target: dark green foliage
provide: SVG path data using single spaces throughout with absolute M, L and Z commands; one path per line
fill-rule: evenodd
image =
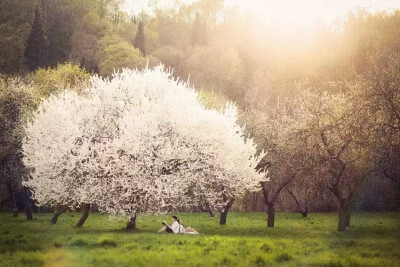
M 142 21 L 140 21 L 138 25 L 138 29 L 134 42 L 134 46 L 140 50 L 142 52 L 143 56 L 146 56 L 145 38 L 144 31 L 144 26 Z
M 71 48 L 70 45 L 70 41 L 71 33 L 67 26 L 63 22 L 66 18 L 60 14 L 56 16 L 54 24 L 51 27 L 48 32 L 48 39 L 49 43 L 48 52 L 48 65 L 53 67 L 60 63 L 65 63 L 68 59 Z
M 31 31 L 26 42 L 26 46 L 24 55 L 25 59 L 25 65 L 29 71 L 34 71 L 40 68 L 45 67 L 47 63 L 48 49 L 48 45 L 46 37 L 42 27 L 39 9 L 36 9 Z

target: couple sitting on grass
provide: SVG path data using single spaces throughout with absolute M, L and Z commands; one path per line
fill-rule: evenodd
M 188 227 L 184 227 L 184 226 L 181 220 L 176 217 L 178 216 L 172 216 L 172 224 L 170 227 L 164 220 L 162 223 L 163 227 L 157 232 L 159 233 L 164 232 L 178 234 L 199 234 L 194 228 Z

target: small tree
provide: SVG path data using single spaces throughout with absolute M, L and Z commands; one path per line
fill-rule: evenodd
M 145 56 L 146 56 L 145 36 L 144 33 L 144 25 L 142 21 L 140 21 L 138 25 L 138 28 L 136 36 L 134 42 L 134 46 L 141 51 L 142 55 Z
M 25 198 L 25 204 L 27 215 L 27 219 L 31 219 L 30 201 L 29 196 L 25 197 L 26 193 L 30 193 L 24 189 L 21 183 L 25 174 L 25 168 L 22 162 L 21 143 L 24 133 L 23 126 L 34 104 L 31 94 L 31 88 L 27 86 L 19 79 L 6 79 L 0 78 L 0 184 L 3 184 L 8 193 L 8 199 L 11 203 L 14 211 L 14 216 L 18 216 L 18 210 L 16 198 L 17 194 L 22 194 Z
M 400 207 L 400 81 L 399 77 L 400 65 L 400 54 L 389 50 L 385 50 L 380 52 L 371 63 L 371 68 L 364 81 L 362 81 L 364 90 L 360 92 L 360 98 L 364 100 L 366 106 L 376 118 L 375 124 L 377 133 L 377 137 L 372 144 L 375 148 L 376 155 L 378 159 L 377 169 L 393 184 L 397 195 L 397 206 Z
M 303 136 L 309 140 L 310 145 L 308 153 L 314 154 L 322 178 L 328 190 L 335 196 L 338 201 L 338 230 L 343 232 L 350 223 L 351 206 L 354 194 L 364 180 L 373 169 L 369 164 L 372 160 L 371 156 L 370 141 L 374 134 L 373 129 L 373 124 L 374 118 L 368 114 L 368 109 L 365 108 L 363 103 L 355 92 L 360 84 L 350 85 L 348 93 L 329 94 L 325 93 L 316 94 L 309 91 L 304 92 L 300 97 L 305 116 L 303 127 L 297 134 Z
M 295 99 L 291 99 L 281 100 L 277 103 L 273 104 L 269 101 L 261 103 L 256 99 L 252 99 L 250 93 L 246 105 L 249 107 L 243 115 L 243 119 L 247 122 L 249 126 L 248 131 L 254 135 L 255 139 L 266 152 L 266 155 L 257 167 L 260 169 L 268 169 L 269 176 L 271 180 L 267 183 L 263 181 L 262 188 L 265 204 L 267 207 L 268 219 L 267 223 L 268 227 L 274 227 L 275 217 L 275 205 L 282 193 L 298 179 L 303 171 L 311 167 L 311 157 L 308 153 L 308 141 L 302 137 L 296 135 L 299 128 L 304 117 L 303 111 L 298 108 L 298 104 Z

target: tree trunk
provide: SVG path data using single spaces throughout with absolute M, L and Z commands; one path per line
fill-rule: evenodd
M 308 213 L 307 209 L 304 211 L 300 211 L 300 213 L 301 213 L 303 217 L 307 217 Z
M 293 192 L 289 189 L 287 189 L 287 192 L 291 195 L 295 202 L 297 206 L 298 210 L 302 215 L 303 217 L 307 217 L 308 210 L 307 205 L 306 203 L 305 206 L 304 204 L 305 208 L 303 211 L 302 206 L 299 200 L 294 193 L 295 192 Z
M 76 225 L 76 227 L 82 227 L 89 215 L 90 208 L 90 204 L 84 204 L 84 211 L 82 216 Z
M 346 227 L 350 227 L 351 211 L 350 207 L 348 205 L 344 211 L 345 215 L 345 225 Z
M 210 216 L 211 217 L 215 217 L 215 213 L 214 213 L 212 208 L 210 204 L 207 202 L 206 204 L 206 208 Z
M 131 217 L 129 218 L 126 226 L 126 230 L 136 230 L 136 217 L 137 217 L 136 213 Z
M 215 214 L 212 209 L 208 209 L 208 214 L 209 212 L 210 217 L 215 217 Z
M 274 227 L 275 215 L 275 209 L 274 204 L 269 204 L 267 205 L 268 207 L 268 217 L 267 226 L 270 227 Z
M 13 210 L 13 217 L 18 217 L 19 215 L 18 209 L 15 196 L 14 193 L 10 193 L 11 197 L 12 204 Z
M 67 210 L 63 207 L 56 207 L 55 211 L 54 212 L 53 216 L 50 222 L 50 224 L 56 224 L 58 219 L 60 215 L 66 211 Z
M 345 209 L 343 207 L 339 207 L 338 212 L 338 231 L 341 232 L 345 231 L 346 229 L 346 216 Z
M 29 188 L 25 187 L 24 186 L 24 191 L 25 205 L 25 209 L 27 220 L 31 220 L 33 219 L 31 203 L 30 195 L 30 191 Z
M 226 223 L 226 221 L 229 210 L 233 204 L 234 200 L 234 198 L 231 198 L 225 205 L 225 206 L 221 212 L 220 215 L 220 225 L 225 225 Z

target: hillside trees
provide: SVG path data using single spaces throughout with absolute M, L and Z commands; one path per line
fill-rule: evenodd
M 89 71 L 98 72 L 99 67 L 98 64 L 99 64 L 97 56 L 98 50 L 98 41 L 103 38 L 110 27 L 109 23 L 105 19 L 101 19 L 98 14 L 94 12 L 90 12 L 83 17 L 79 25 L 71 37 L 71 42 L 72 50 L 71 48 L 70 58 L 73 62 L 78 63 L 83 63 L 81 67 L 85 67 Z

